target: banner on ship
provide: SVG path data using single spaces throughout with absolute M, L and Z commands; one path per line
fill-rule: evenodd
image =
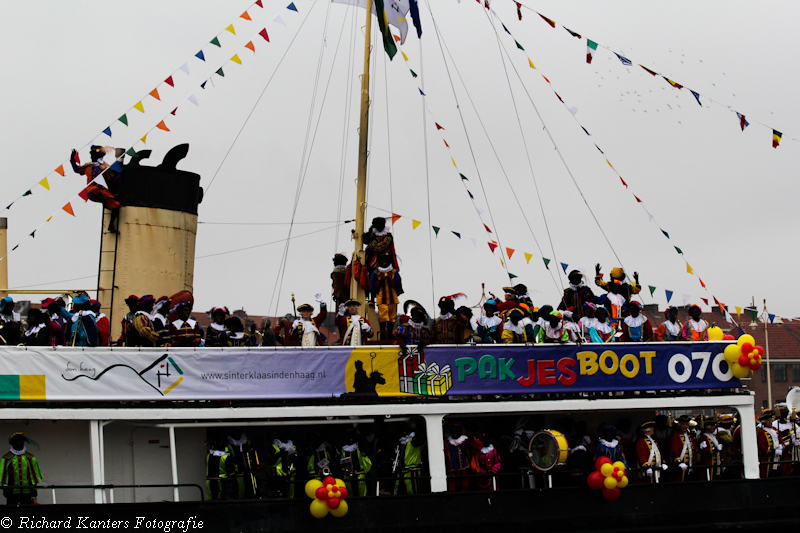
M 405 354 L 394 346 L 310 348 L 202 349 L 87 349 L 71 348 L 29 349 L 12 347 L 0 348 L 0 400 L 24 401 L 269 399 L 296 398 L 328 398 L 352 395 L 366 397 L 415 395 L 426 396 L 568 392 L 729 388 L 742 386 L 732 375 L 723 357 L 724 343 L 646 344 L 535 346 L 480 345 L 476 346 L 433 346 L 420 351 L 412 347 Z

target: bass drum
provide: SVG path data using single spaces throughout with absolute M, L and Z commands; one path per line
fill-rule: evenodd
M 528 449 L 528 457 L 533 467 L 540 471 L 546 472 L 566 464 L 569 454 L 569 449 L 567 440 L 563 433 L 555 430 L 543 430 L 534 434 L 529 442 Z

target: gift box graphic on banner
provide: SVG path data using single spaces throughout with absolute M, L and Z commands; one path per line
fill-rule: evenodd
M 424 356 L 419 350 L 417 346 L 407 346 L 407 354 L 400 353 L 400 358 L 398 359 L 400 392 L 407 393 L 414 393 L 413 384 L 413 375 L 418 372 L 420 365 L 424 365 Z
M 420 395 L 439 396 L 444 396 L 452 386 L 452 374 L 450 364 L 440 368 L 438 364 L 434 362 L 428 365 L 421 363 L 418 371 L 413 378 L 413 392 Z

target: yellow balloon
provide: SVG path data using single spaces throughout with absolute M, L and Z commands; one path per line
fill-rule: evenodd
M 613 465 L 609 463 L 604 463 L 601 467 L 600 471 L 602 475 L 606 477 L 612 474 L 612 473 L 614 469 Z
M 342 517 L 346 515 L 348 511 L 348 505 L 345 500 L 341 500 L 339 507 L 336 509 L 331 509 L 330 514 L 338 518 Z
M 629 481 L 627 476 L 623 476 L 623 478 L 617 483 L 617 487 L 621 489 L 621 488 L 625 488 L 628 484 Z
M 747 342 L 754 346 L 756 345 L 755 339 L 750 335 L 748 334 L 744 334 L 739 337 L 737 341 L 737 345 L 741 347 L 743 343 Z
M 726 361 L 730 364 L 737 362 L 739 358 L 742 354 L 741 349 L 738 345 L 730 345 L 725 348 L 724 353 L 724 357 Z
M 747 377 L 750 372 L 750 369 L 742 366 L 738 363 L 732 363 L 730 366 L 733 376 L 737 378 L 742 378 Z
M 310 505 L 310 511 L 312 516 L 316 518 L 322 518 L 326 516 L 330 511 L 327 505 L 324 501 L 318 499 L 314 499 Z
M 619 485 L 615 478 L 609 476 L 605 478 L 604 483 L 605 488 L 609 489 L 610 490 L 615 488 Z
M 715 326 L 708 329 L 708 338 L 710 341 L 714 341 L 723 340 L 724 334 L 721 328 Z
M 335 481 L 337 486 L 340 487 L 344 487 L 346 486 L 344 481 L 340 479 L 336 478 Z
M 617 461 L 613 463 L 612 466 L 621 469 L 619 470 L 624 470 L 625 468 L 625 467 L 624 463 L 620 461 Z
M 307 482 L 305 486 L 305 492 L 308 497 L 314 499 L 316 498 L 315 491 L 323 485 L 321 481 L 316 479 L 312 479 Z

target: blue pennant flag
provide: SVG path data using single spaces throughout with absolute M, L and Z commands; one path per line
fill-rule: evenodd
M 412 21 L 417 31 L 418 38 L 421 38 L 422 34 L 422 30 L 420 17 L 417 0 L 410 0 L 409 4 Z
M 195 54 L 197 58 L 198 58 L 203 61 L 205 61 L 205 58 L 202 50 L 201 50 L 196 54 Z
M 200 85 L 202 89 L 204 89 L 207 82 L 207 80 L 205 81 Z
M 770 323 L 774 323 L 775 315 L 773 314 L 768 314 L 769 319 Z
M 745 334 L 745 332 L 742 328 L 741 326 L 738 327 L 739 333 L 740 336 Z
M 700 94 L 690 89 L 690 91 L 692 94 L 696 99 L 699 105 L 702 107 L 702 104 L 700 100 Z
M 103 133 L 110 137 L 112 137 L 112 133 L 110 127 L 108 127 L 102 131 L 104 132 Z
M 615 52 L 615 54 L 624 66 L 631 66 L 632 64 L 631 60 L 628 59 Z
M 457 232 L 453 231 L 450 231 L 455 235 L 460 239 L 461 239 L 461 234 Z
M 422 96 L 426 96 L 424 92 L 419 88 L 418 88 L 420 93 Z
M 467 190 L 468 194 L 469 194 L 470 198 L 474 200 L 474 196 L 472 194 L 469 190 Z
M 667 290 L 665 290 L 667 301 L 667 303 L 669 303 L 673 294 L 673 291 Z
M 292 1 L 287 7 L 287 9 L 292 10 L 296 12 L 298 12 L 298 11 L 294 3 Z
M 560 263 L 565 274 L 567 273 L 568 265 L 569 264 L 561 263 Z
M 662 229 L 663 230 L 661 230 L 664 235 L 669 239 L 670 238 L 668 233 Z
M 585 127 L 581 126 L 584 132 L 589 136 L 591 136 L 591 135 Z
M 122 168 L 119 162 L 120 161 L 115 161 L 110 167 L 111 169 L 119 173 L 123 172 L 122 171 Z

